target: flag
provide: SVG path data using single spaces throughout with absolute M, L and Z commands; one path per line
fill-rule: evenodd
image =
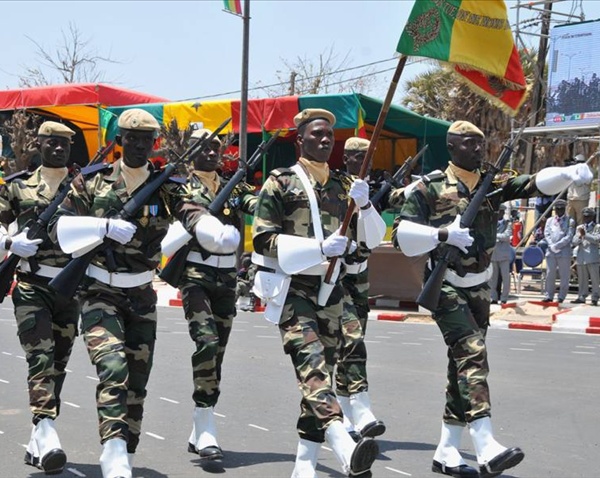
M 241 0 L 223 0 L 225 10 L 226 10 L 231 13 L 238 15 L 242 15 L 242 11 Z
M 99 125 L 101 133 L 101 141 L 104 146 L 116 136 L 118 130 L 117 125 L 117 115 L 106 109 L 99 107 Z
M 519 56 L 510 27 L 505 2 L 501 0 L 417 0 L 401 35 L 397 48 L 397 52 L 410 56 L 418 56 L 432 58 L 450 64 L 462 80 L 474 91 L 514 116 L 525 100 L 527 93 L 527 86 Z

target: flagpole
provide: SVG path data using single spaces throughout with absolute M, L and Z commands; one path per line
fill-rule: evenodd
M 245 0 L 243 14 L 243 39 L 242 62 L 241 93 L 240 123 L 239 138 L 239 160 L 245 164 L 247 157 L 247 122 L 248 100 L 248 73 L 249 51 L 249 34 L 250 12 L 250 0 Z
M 386 120 L 392 100 L 408 57 L 405 55 L 401 55 L 397 66 L 391 81 L 374 129 L 367 152 L 359 173 L 359 178 L 364 179 L 371 163 L 377 144 L 380 135 Z M 349 226 L 351 218 L 355 211 L 355 203 L 351 198 L 340 231 L 340 235 L 345 235 Z M 330 262 L 324 281 L 329 284 L 334 270 L 338 257 L 333 257 Z

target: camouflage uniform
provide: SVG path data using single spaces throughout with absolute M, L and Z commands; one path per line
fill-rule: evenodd
M 197 346 L 192 356 L 192 365 L 194 386 L 193 399 L 197 407 L 215 407 L 220 393 L 221 369 L 225 351 L 235 314 L 235 298 L 236 281 L 235 254 L 231 254 L 227 257 L 235 260 L 232 267 L 220 267 L 188 261 L 179 285 L 182 295 L 183 306 L 191 338 Z M 227 182 L 223 178 L 215 195 L 204 185 L 197 176 L 191 174 L 187 187 L 189 200 L 182 202 L 180 209 L 188 230 L 193 230 L 200 216 L 207 213 L 207 208 Z M 256 198 L 252 192 L 253 188 L 245 183 L 239 183 L 217 218 L 224 224 L 229 224 L 238 227 L 240 222 L 239 211 L 253 215 Z M 217 255 L 206 251 L 193 237 L 190 251 L 201 255 L 204 260 Z
M 108 285 L 86 275 L 81 287 L 82 331 L 92 364 L 96 367 L 99 379 L 96 395 L 101 444 L 116 437 L 127 441 L 127 452 L 134 453 L 139 442 L 146 388 L 152 365 L 157 324 L 156 295 L 151 282 L 137 287 L 123 288 Z M 124 246 L 114 241 L 111 247 L 116 267 L 114 271 L 122 273 L 141 273 L 155 270 L 161 259 L 160 243 L 166 233 L 180 195 L 176 184 L 165 184 L 153 196 L 132 221 L 138 227 L 132 240 Z M 120 170 L 121 162 L 116 162 L 112 174 L 106 175 L 100 174 L 89 180 L 74 183 L 74 187 L 51 222 L 51 235 L 56 241 L 56 222 L 61 215 L 79 216 L 110 217 L 112 211 L 118 211 L 130 197 Z M 90 263 L 107 271 L 107 257 L 105 253 L 98 253 Z M 154 172 L 145 182 L 152 181 Z
M 342 413 L 332 386 L 332 373 L 337 360 L 338 345 L 340 338 L 340 319 L 343 309 L 342 301 L 344 293 L 339 278 L 325 307 L 321 307 L 316 303 L 321 280 L 320 276 L 293 275 L 279 326 L 285 353 L 290 355 L 302 395 L 301 412 L 297 425 L 300 438 L 314 442 L 323 443 L 325 430 L 332 422 L 342 419 Z M 292 170 L 282 168 L 273 171 L 260 192 L 253 225 L 253 242 L 256 252 L 271 257 L 277 257 L 277 234 L 294 235 L 315 238 L 307 194 L 299 178 Z M 309 175 L 320 208 L 322 225 L 326 238 L 341 226 L 348 205 L 348 191 L 342 180 L 332 171 L 328 180 L 323 187 Z
M 448 347 L 448 382 L 446 390 L 446 405 L 443 422 L 458 425 L 471 422 L 479 418 L 490 416 L 490 402 L 487 378 L 489 372 L 485 339 L 489 324 L 490 288 L 487 282 L 468 288 L 461 288 L 444 281 L 441 291 L 438 307 L 432 314 Z M 407 199 L 402 207 L 399 219 L 439 228 L 449 225 L 458 214 L 462 214 L 476 191 L 470 193 L 467 187 L 447 168 L 444 174 L 436 174 L 432 178 L 424 177 Z M 497 212 L 501 203 L 513 199 L 539 195 L 533 176 L 522 175 L 493 186 L 502 191 L 492 196 L 483 203 L 470 230 L 474 241 L 466 254 L 460 254 L 460 264 L 451 266 L 451 270 L 461 265 L 465 272 L 478 273 L 485 271 L 490 265 L 492 252 L 496 242 Z M 429 254 L 433 263 L 445 254 L 446 245 L 442 244 Z M 426 276 L 431 272 L 427 269 Z
M 66 375 L 65 371 L 77 332 L 77 326 L 80 310 L 78 301 L 74 298 L 67 301 L 60 299 L 48 285 L 50 278 L 31 272 L 26 259 L 21 261 L 17 274 L 18 283 L 12 294 L 19 340 L 25 353 L 28 366 L 28 378 L 29 400 L 34 425 L 44 418 L 56 419 L 60 412 L 60 395 Z M 11 224 L 16 218 L 19 231 L 36 220 L 39 215 L 54 198 L 41 176 L 41 168 L 37 168 L 28 179 L 18 178 L 0 187 L 0 221 L 5 224 Z M 64 267 L 71 259 L 47 237 L 39 246 L 38 251 L 33 257 L 39 265 L 60 268 Z M 56 194 L 60 192 L 71 179 L 68 175 L 62 182 Z

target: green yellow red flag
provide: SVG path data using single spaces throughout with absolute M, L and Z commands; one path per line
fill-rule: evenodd
M 451 64 L 454 70 L 469 87 L 509 113 L 514 116 L 525 100 L 527 93 L 527 86 L 520 59 L 513 37 L 508 19 L 506 6 L 504 0 L 417 0 L 401 35 L 397 48 L 398 52 L 408 56 L 418 56 L 432 58 Z
M 241 0 L 223 0 L 225 10 L 237 15 L 242 15 L 242 11 Z

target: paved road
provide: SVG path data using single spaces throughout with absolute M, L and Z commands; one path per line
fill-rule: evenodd
M 191 344 L 180 308 L 161 308 L 157 352 L 149 389 L 142 441 L 136 457 L 134 476 L 147 478 L 212 476 L 223 473 L 231 478 L 262 477 L 285 478 L 291 475 L 297 440 L 295 429 L 299 400 L 289 358 L 283 354 L 278 332 L 257 314 L 241 313 L 236 320 L 225 362 L 222 395 L 217 411 L 220 442 L 226 455 L 221 465 L 206 467 L 185 450 L 191 426 Z M 597 408 L 600 397 L 600 336 L 501 330 L 489 331 L 492 394 L 496 437 L 505 445 L 519 445 L 526 451 L 525 461 L 505 477 L 598 477 L 600 415 Z M 371 321 L 368 332 L 369 368 L 373 408 L 389 427 L 380 444 L 381 454 L 372 471 L 375 478 L 440 476 L 430 473 L 430 465 L 439 434 L 445 379 L 445 349 L 435 325 Z M 42 477 L 42 473 L 21 463 L 30 431 L 25 380 L 26 366 L 17 338 L 9 299 L 0 308 L 0 478 Z M 98 441 L 94 398 L 96 379 L 81 340 L 77 340 L 63 395 L 64 409 L 57 426 L 70 462 L 61 477 L 101 477 L 97 459 L 101 451 Z M 318 467 L 319 477 L 341 477 L 331 450 L 322 449 Z M 465 434 L 464 455 L 471 463 L 475 459 L 470 441 Z

